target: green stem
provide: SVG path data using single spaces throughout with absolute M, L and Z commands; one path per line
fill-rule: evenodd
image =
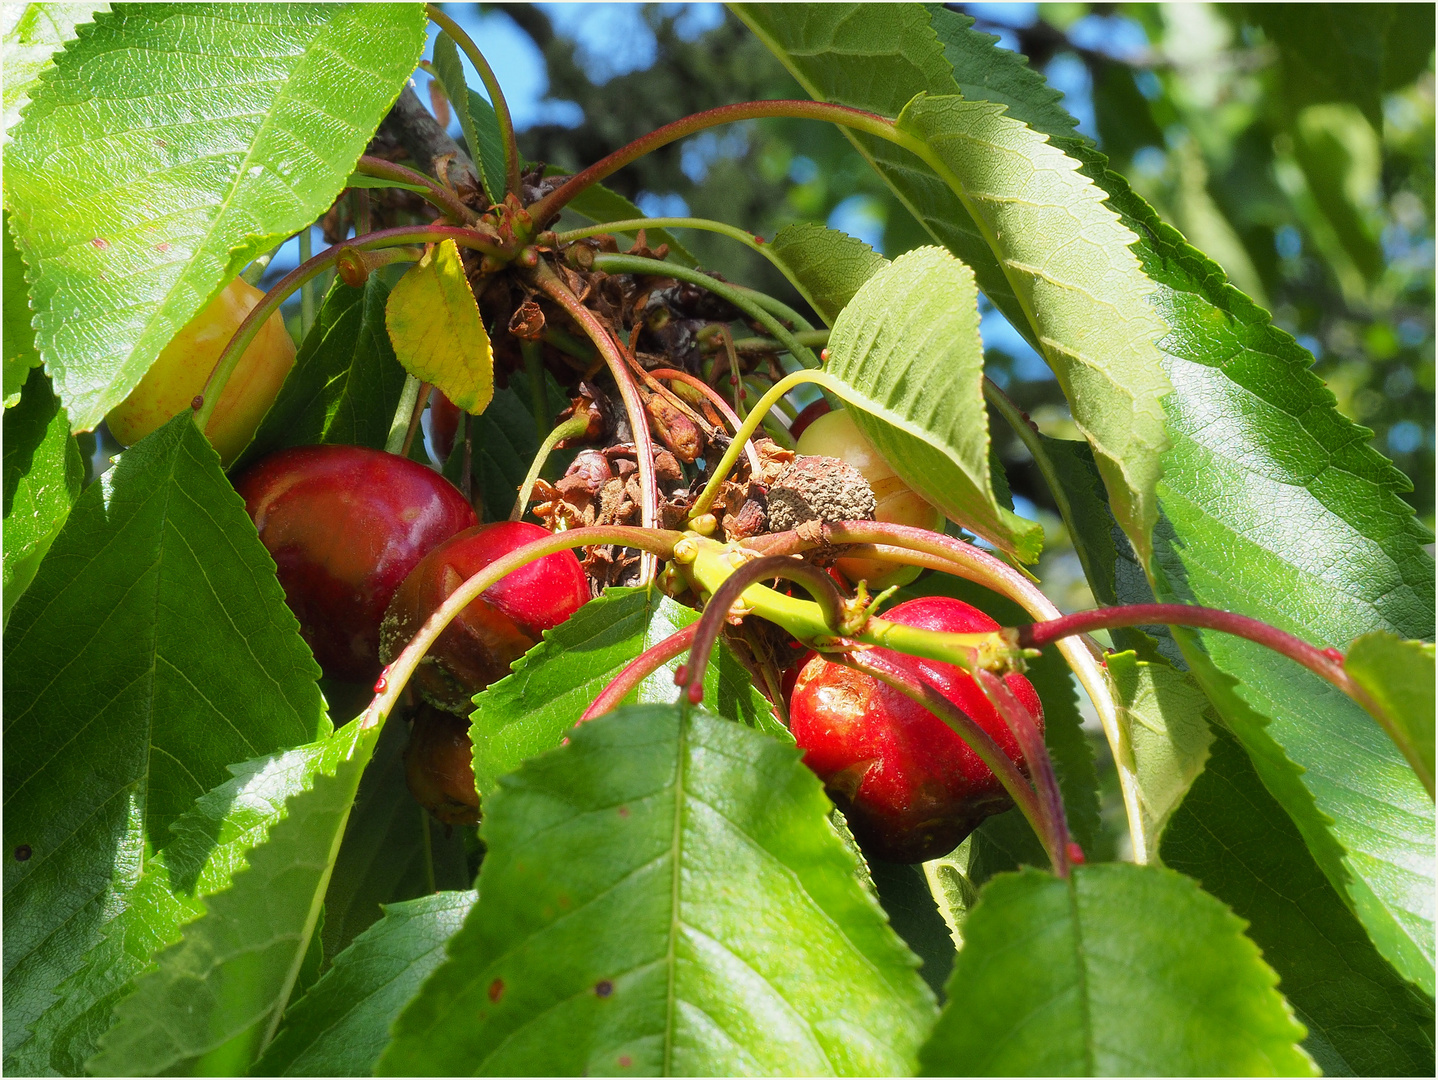
M 460 201 L 454 193 L 429 176 L 395 163 L 366 155 L 361 157 L 354 167 L 355 173 L 421 188 L 418 194 L 456 221 L 470 224 L 479 220 L 479 215 Z
M 301 286 L 301 309 L 300 336 L 301 342 L 307 337 L 314 320 L 315 310 L 315 302 L 313 276 L 305 280 Z M 310 226 L 300 231 L 298 240 L 299 260 L 302 264 L 312 259 L 312 234 Z
M 392 454 L 401 454 L 417 411 L 416 407 L 420 398 L 421 381 L 413 375 L 407 375 L 386 441 L 385 451 Z
M 753 337 L 734 340 L 735 351 L 744 352 L 777 353 L 787 351 L 783 343 L 771 338 Z M 827 346 L 831 331 L 826 328 L 812 330 L 805 330 L 794 332 L 793 337 L 802 344 L 811 348 Z
M 495 561 L 463 582 L 427 620 L 416 635 L 395 660 L 385 668 L 376 686 L 376 695 L 359 720 L 362 729 L 377 727 L 394 710 L 405 687 L 421 660 L 454 617 L 476 598 L 508 574 L 536 560 L 561 551 L 598 544 L 612 544 L 640 549 L 654 556 L 670 558 L 682 534 L 673 531 L 645 529 L 628 526 L 598 526 L 568 530 L 533 541 Z
M 555 234 L 555 244 L 566 244 L 588 237 L 618 233 L 632 234 L 644 229 L 663 229 L 686 228 L 715 233 L 735 240 L 766 258 L 787 277 L 792 278 L 792 271 L 767 243 L 747 231 L 720 221 L 694 217 L 660 217 L 629 219 L 587 226 Z
M 458 245 L 505 258 L 507 254 L 484 234 L 475 230 L 451 226 L 422 225 L 399 227 L 366 234 L 334 245 L 300 265 L 275 284 L 249 313 L 218 358 L 195 407 L 195 423 L 203 431 L 215 408 L 226 384 L 240 358 L 273 312 L 295 291 L 331 267 L 346 250 L 366 251 L 404 245 L 453 239 Z
M 818 358 L 795 338 L 794 334 L 759 301 L 757 292 L 719 281 L 702 272 L 672 263 L 629 255 L 602 253 L 594 257 L 592 266 L 607 273 L 670 277 L 697 285 L 723 298 L 760 323 L 791 352 L 795 359 L 809 368 L 819 368 Z
M 480 50 L 466 32 L 435 4 L 427 3 L 426 10 L 427 15 L 448 34 L 471 61 L 488 91 L 496 116 L 503 144 L 506 175 L 506 194 L 518 195 L 520 183 L 520 157 L 509 107 L 492 69 Z M 471 152 L 478 153 L 478 147 L 473 147 Z
M 588 416 L 577 414 L 569 419 L 562 422 L 551 431 L 542 443 L 518 492 L 516 501 L 509 518 L 510 521 L 520 521 L 529 502 L 532 491 L 547 460 L 556 445 L 565 438 L 576 437 L 584 434 L 588 426 Z

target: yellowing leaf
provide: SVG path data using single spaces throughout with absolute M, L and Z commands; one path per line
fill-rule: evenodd
M 491 345 L 454 241 L 447 239 L 432 247 L 404 276 L 391 293 L 386 309 L 386 326 L 397 357 L 406 370 L 420 380 L 438 387 L 451 401 L 472 414 L 481 414 L 493 398 L 493 359 Z

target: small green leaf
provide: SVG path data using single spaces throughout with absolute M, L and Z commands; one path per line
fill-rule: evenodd
M 3 504 L 4 538 L 3 563 L 3 609 L 6 620 L 15 603 L 33 579 L 41 561 L 61 529 L 80 490 L 84 474 L 84 463 L 66 418 L 42 370 L 32 369 L 18 405 L 4 411 Z
M 440 389 L 455 405 L 472 414 L 482 413 L 493 398 L 493 359 L 490 340 L 484 327 L 455 242 L 447 238 L 428 249 L 423 257 L 407 270 L 390 295 L 386 307 L 386 326 L 398 361 L 413 376 Z
M 1163 834 L 1161 853 L 1165 865 L 1196 878 L 1205 890 L 1228 904 L 1248 923 L 1247 933 L 1282 980 L 1279 986 L 1309 1031 L 1304 1046 L 1328 1075 L 1387 1076 L 1422 1075 L 1431 1070 L 1434 1052 L 1434 1003 L 1391 969 L 1309 853 L 1300 834 L 1277 801 L 1265 789 L 1239 742 L 1217 725 L 1209 759 Z
M 9 210 L 3 212 L 3 273 L 3 321 L 3 396 L 7 406 L 12 405 L 28 379 L 30 371 L 42 362 L 35 346 L 28 287 L 25 280 L 25 265 L 13 238 L 10 226 Z
M 325 919 L 321 933 L 326 957 L 334 959 L 363 931 L 380 918 L 382 905 L 413 899 L 438 889 L 460 889 L 472 884 L 472 874 L 468 871 L 463 836 L 437 827 L 425 828 L 426 811 L 417 804 L 406 783 L 403 753 L 408 742 L 408 729 L 402 722 L 386 725 L 362 780 L 325 897 Z M 431 849 L 428 861 L 425 854 L 426 830 Z M 428 864 L 433 866 L 433 883 Z
M 331 288 L 279 394 L 234 469 L 241 470 L 274 450 L 323 442 L 383 449 L 406 374 L 396 359 L 383 322 L 389 291 L 378 275 L 371 275 L 362 288 L 353 288 L 338 279 Z
M 1375 631 L 1359 638 L 1350 645 L 1344 660 L 1344 670 L 1367 691 L 1383 710 L 1391 726 L 1389 730 L 1432 795 L 1434 789 L 1435 727 L 1435 648 L 1432 642 L 1406 641 L 1384 631 Z
M 974 279 L 969 268 L 942 249 L 930 247 L 911 251 L 876 272 L 859 290 L 834 323 L 826 371 L 852 391 L 853 419 L 904 481 L 953 520 L 1025 561 L 1035 561 L 1042 546 L 1042 527 L 1011 513 L 996 497 L 991 479 L 987 408 L 982 395 L 983 356 Z
M 5 154 L 6 197 L 29 272 L 39 349 L 75 430 L 88 430 L 133 389 L 165 344 L 240 268 L 322 214 L 342 189 L 356 160 L 412 71 L 423 45 L 425 17 L 419 4 L 135 4 L 101 16 L 55 58 L 55 67 L 38 86 Z
M 350 175 L 345 182 L 345 188 L 372 189 L 399 189 L 422 193 L 429 193 L 431 189 L 422 185 L 405 183 L 405 182 L 372 176 L 359 172 L 355 172 Z
M 594 698 L 637 656 L 698 619 L 698 613 L 678 604 L 653 587 L 645 588 L 611 588 L 544 636 L 544 640 L 514 664 L 513 673 L 476 696 L 471 729 L 477 789 L 484 795 L 494 791 L 500 777 L 536 755 L 559 746 Z M 790 737 L 735 656 L 721 643 L 705 677 L 705 704 L 725 718 L 737 720 L 786 740 Z M 641 683 L 633 700 L 642 703 L 670 703 L 678 698 L 673 676 L 682 658 L 675 658 L 659 668 Z
M 500 152 L 497 172 L 491 171 L 492 162 L 486 160 L 486 146 L 476 127 L 476 117 L 492 126 L 494 139 L 500 138 L 493 108 L 488 108 L 488 115 L 482 110 L 476 111 L 472 103 L 477 96 L 467 87 L 463 66 L 457 46 L 447 33 L 441 31 L 436 37 L 433 48 L 433 65 L 440 84 L 458 119 L 468 147 L 480 174 L 479 179 L 490 204 L 502 201 L 505 190 L 505 178 L 502 143 L 495 146 Z
M 0 30 L 3 34 L 3 119 L 0 123 L 0 146 L 9 141 L 9 130 L 17 121 L 42 73 L 53 66 L 53 55 L 68 41 L 75 38 L 78 26 L 89 21 L 96 13 L 108 11 L 110 4 L 102 2 L 63 2 L 59 3 L 10 3 L 0 8 Z M 7 264 L 5 270 L 8 281 L 10 270 Z
M 111 1026 L 114 1005 L 133 990 L 134 979 L 151 966 L 156 952 L 180 939 L 183 926 L 205 913 L 203 898 L 228 887 L 249 850 L 265 840 L 273 824 L 284 815 L 286 799 L 310 786 L 330 744 L 323 741 L 229 767 L 232 778 L 204 795 L 174 823 L 168 844 L 145 864 L 143 876 L 123 906 L 103 925 L 101 938 L 85 957 L 84 965 L 58 988 L 59 1000 L 41 1017 L 30 1040 L 6 1063 L 7 1071 L 25 1074 L 81 1075 L 101 1036 Z
M 448 957 L 401 1016 L 377 1071 L 386 1074 L 729 1074 L 906 1075 L 933 1014 L 932 996 L 914 971 L 917 964 L 854 877 L 855 863 L 828 822 L 830 804 L 795 749 L 705 713 L 666 706 L 631 706 L 577 728 L 564 748 L 529 761 L 492 795 L 481 831 L 488 847 L 477 886 L 481 899 L 450 944 Z
M 308 994 L 286 1012 L 285 1025 L 253 1070 L 254 1076 L 369 1076 L 390 1039 L 390 1025 L 444 958 L 444 945 L 459 928 L 478 897 L 474 891 L 448 891 L 386 906 L 382 917 L 341 954 Z
M 53 1000 L 52 990 L 78 967 L 102 925 L 136 885 L 148 856 L 170 841 L 170 825 L 202 795 L 228 778 L 227 765 L 312 740 L 328 726 L 315 678 L 319 673 L 241 501 L 220 470 L 217 454 L 187 416 L 178 417 L 130 449 L 104 477 L 82 492 L 31 585 L 12 610 L 4 641 L 6 724 L 4 739 L 5 852 L 27 846 L 30 859 L 5 859 L 6 965 L 4 1030 L 7 1051 Z
M 1204 767 L 1213 737 L 1210 726 L 1214 719 L 1208 699 L 1189 676 L 1165 664 L 1137 660 L 1133 652 L 1110 653 L 1105 660 L 1114 690 L 1121 724 L 1131 748 L 1137 778 L 1146 852 L 1155 850 L 1169 818 Z
M 477 167 L 481 170 L 486 191 L 493 194 L 496 203 L 503 199 L 506 188 L 505 148 L 496 113 L 491 103 L 475 90 L 466 88 L 465 92 L 477 142 L 469 142 L 471 155 L 475 157 Z
M 325 892 L 360 778 L 377 739 L 378 729 L 363 730 L 356 721 L 327 738 L 323 764 L 312 776 L 312 786 L 288 799 L 284 818 L 272 827 L 266 841 L 248 852 L 246 868 L 236 872 L 229 888 L 206 899 L 204 915 L 185 927 L 182 940 L 159 953 L 156 970 L 138 980 L 134 992 L 117 1006 L 114 1026 L 100 1039 L 100 1052 L 86 1066 L 99 1075 L 201 1074 L 232 1075 L 246 1071 L 273 1037 L 316 930 Z
M 777 233 L 770 247 L 786 265 L 789 278 L 826 324 L 832 327 L 841 312 L 865 283 L 889 262 L 863 241 L 842 232 L 811 223 L 787 225 Z
M 1232 913 L 1188 878 L 1160 868 L 1115 863 L 1076 867 L 1067 882 L 1035 869 L 997 877 L 986 886 L 965 925 L 965 940 L 948 987 L 949 1002 L 921 1056 L 924 1075 L 1317 1075 L 1312 1062 L 1297 1045 L 1304 1033 L 1275 987 L 1277 979 Z

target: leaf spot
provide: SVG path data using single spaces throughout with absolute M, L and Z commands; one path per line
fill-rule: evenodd
M 504 993 L 505 985 L 501 978 L 495 978 L 488 987 L 487 996 L 492 1003 L 498 1003 Z
M 630 815 L 630 811 L 627 805 L 622 805 L 618 807 L 618 815 L 622 818 L 628 818 Z
M 613 984 L 610 980 L 601 980 L 595 984 L 595 992 L 598 997 L 606 998 L 612 994 L 614 989 Z
M 108 249 L 110 245 L 108 241 L 101 237 L 95 237 L 90 242 L 92 246 L 98 250 L 104 250 Z
M 167 242 L 162 242 L 154 245 L 154 250 L 162 254 L 167 252 L 171 249 L 171 245 Z
M 33 852 L 32 847 L 28 844 L 20 844 L 15 848 L 14 855 L 16 861 L 23 862 L 28 861 L 31 857 Z
M 618 1063 L 621 1068 L 630 1068 L 633 1064 L 633 1058 L 629 1055 L 625 1054 L 620 1056 L 618 1059 Z

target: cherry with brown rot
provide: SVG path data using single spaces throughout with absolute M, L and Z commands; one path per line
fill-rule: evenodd
M 465 715 L 471 711 L 471 696 L 509 673 L 511 663 L 539 642 L 543 631 L 559 625 L 590 599 L 588 580 L 577 557 L 568 550 L 537 559 L 507 575 L 464 608 L 442 632 L 415 673 L 414 680 L 422 695 L 435 706 Z M 385 615 L 381 635 L 381 654 L 386 663 L 392 661 L 417 633 L 432 613 L 468 578 L 518 548 L 551 534 L 538 525 L 522 522 L 502 522 L 461 532 L 428 554 L 404 580 Z
M 478 523 L 473 509 L 457 489 L 433 470 L 397 455 L 355 446 L 313 445 L 279 451 L 256 464 L 235 485 L 264 545 L 276 562 L 278 577 L 304 637 L 328 677 L 357 682 L 372 682 L 380 671 L 379 640 L 382 616 L 402 581 L 427 553 L 453 535 Z
M 416 712 L 404 756 L 406 783 L 414 798 L 438 820 L 447 825 L 473 825 L 479 822 L 479 801 L 473 769 L 469 719 L 424 704 Z
M 800 671 L 789 704 L 790 726 L 805 762 L 823 781 L 868 853 L 887 862 L 920 862 L 947 854 L 985 819 L 1014 805 L 997 778 L 960 736 L 941 719 L 891 687 L 866 674 L 816 656 Z M 971 676 L 958 666 L 874 650 L 930 684 L 992 736 L 1002 751 L 1027 775 L 1027 767 L 1011 730 Z M 894 622 L 936 631 L 967 633 L 999 630 L 999 624 L 979 610 L 956 599 L 929 596 L 898 605 L 883 616 Z M 1021 674 L 1009 673 L 1004 681 L 1043 731 L 1042 707 L 1032 685 Z

